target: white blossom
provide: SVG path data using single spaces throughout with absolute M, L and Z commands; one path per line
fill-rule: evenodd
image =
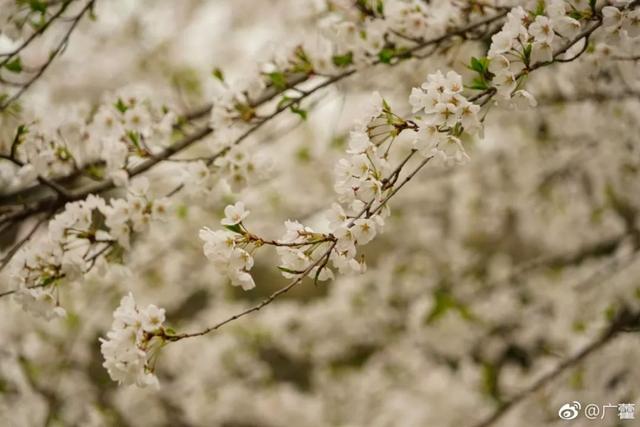
M 235 225 L 240 223 L 249 215 L 250 211 L 245 210 L 244 202 L 237 202 L 236 204 L 227 206 L 224 211 L 226 217 L 220 221 L 224 225 Z
M 164 343 L 163 327 L 164 317 L 164 310 L 150 304 L 144 309 L 140 309 L 136 306 L 134 296 L 130 293 L 123 297 L 118 307 L 113 314 L 114 319 L 111 330 L 107 332 L 106 338 L 100 338 L 102 354 L 105 360 L 103 365 L 107 370 L 112 379 L 123 385 L 130 385 L 134 384 L 139 387 L 158 386 L 158 379 L 154 374 L 155 364 L 154 360 Z

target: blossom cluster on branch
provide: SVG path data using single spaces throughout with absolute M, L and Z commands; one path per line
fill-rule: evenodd
M 158 384 L 157 379 L 153 374 L 154 361 L 163 343 L 162 335 L 157 333 L 164 334 L 163 325 L 166 311 L 150 304 L 142 310 L 137 307 L 131 294 L 122 298 L 119 306 L 114 312 L 114 321 L 106 339 L 101 338 L 101 352 L 105 359 L 104 367 L 108 370 L 110 376 L 119 383 L 126 385 L 135 384 L 142 387 Z
M 544 412 L 565 394 L 545 387 L 572 374 L 573 387 L 582 391 L 587 378 L 600 391 L 616 372 L 599 354 L 621 349 L 632 359 L 637 352 L 623 334 L 638 331 L 640 309 L 633 274 L 640 247 L 640 202 L 632 189 L 637 185 L 638 51 L 640 44 L 640 3 L 636 0 L 558 0 L 488 1 L 354 0 L 308 1 L 293 13 L 294 0 L 278 0 L 274 12 L 257 4 L 255 13 L 281 13 L 280 43 L 263 61 L 248 61 L 222 54 L 206 63 L 206 73 L 189 69 L 185 58 L 190 35 L 153 25 L 156 19 L 188 21 L 211 32 L 211 22 L 196 22 L 199 10 L 208 19 L 242 7 L 166 2 L 142 12 L 138 6 L 92 0 L 38 1 L 0 0 L 0 302 L 17 301 L 1 316 L 0 337 L 10 343 L 0 354 L 0 386 L 0 411 L 14 384 L 30 401 L 45 400 L 48 422 L 60 418 L 72 423 L 125 425 L 142 398 L 152 401 L 148 423 L 254 423 L 272 407 L 284 411 L 264 418 L 270 423 L 391 425 L 405 412 L 408 425 L 459 425 L 461 414 L 433 412 L 453 392 L 459 393 L 461 407 L 474 411 L 482 427 L 519 414 L 545 390 Z M 119 17 L 128 6 L 136 18 L 117 38 L 149 37 L 138 44 L 146 55 L 120 67 L 131 72 L 131 82 L 118 88 L 110 71 L 86 101 L 70 100 L 63 71 L 78 31 L 94 35 L 97 43 L 83 46 L 85 54 L 110 43 L 100 34 L 101 16 Z M 63 373 L 83 369 L 77 402 L 95 399 L 94 409 L 68 408 L 55 388 L 69 390 Z M 257 44 L 259 34 L 229 36 L 229 49 Z M 254 409 L 238 412 L 238 402 L 252 389 L 259 390 Z M 612 387 L 616 397 L 636 396 L 620 378 Z M 31 52 L 48 52 L 46 62 L 30 61 Z M 70 345 L 68 358 L 45 357 Z M 85 397 L 94 383 L 106 397 Z M 244 25 L 240 15 L 232 15 L 228 25 Z M 171 74 L 161 87 L 154 75 Z M 142 308 L 135 300 L 154 303 Z
M 420 47 L 435 43 L 424 36 L 423 43 L 401 38 L 378 46 L 374 49 L 361 47 L 367 44 L 366 37 L 346 44 L 348 51 L 333 54 L 333 73 L 326 76 L 311 65 L 315 54 L 298 47 L 284 59 L 266 63 L 246 90 L 243 86 L 225 89 L 214 101 L 211 110 L 210 127 L 171 144 L 173 131 L 184 126 L 183 121 L 165 107 L 154 106 L 140 95 L 111 96 L 87 119 L 81 115 L 61 128 L 42 133 L 28 124 L 18 127 L 6 159 L 11 163 L 6 171 L 9 188 L 17 188 L 9 198 L 23 198 L 25 188 L 38 182 L 56 193 L 53 199 L 43 199 L 33 208 L 26 206 L 0 220 L 6 227 L 18 219 L 43 211 L 64 206 L 65 202 L 126 185 L 129 178 L 137 175 L 213 131 L 213 136 L 208 145 L 211 153 L 204 159 L 182 159 L 176 167 L 180 178 L 169 195 L 181 190 L 196 197 L 212 190 L 216 182 L 210 169 L 212 165 L 235 192 L 264 174 L 265 164 L 240 145 L 247 137 L 270 119 L 284 111 L 290 110 L 304 118 L 307 113 L 299 104 L 314 92 L 354 72 L 353 67 L 380 62 L 386 63 L 405 57 L 409 46 Z M 404 28 L 419 16 L 426 20 L 436 18 L 423 8 L 411 9 L 390 7 L 385 17 L 365 7 L 363 28 L 352 30 L 357 33 L 373 32 L 373 28 L 385 28 L 384 34 L 394 38 L 392 25 Z M 102 181 L 71 191 L 57 182 L 61 179 L 78 173 L 87 174 Z M 277 96 L 282 96 L 269 115 L 262 117 L 255 108 Z M 295 88 L 295 82 L 303 82 L 317 76 L 321 81 L 308 90 Z M 444 32 L 437 40 L 446 38 L 446 26 L 441 23 L 429 31 Z M 353 25 L 351 15 L 346 15 L 338 26 Z M 247 286 L 251 283 L 246 275 L 241 275 Z M 25 283 L 26 287 L 43 285 L 39 283 Z M 378 185 L 373 180 L 363 186 Z M 449 17 L 455 16 L 454 10 L 448 10 Z M 333 40 L 334 46 L 342 46 L 339 41 Z M 291 89 L 296 95 L 288 95 Z
M 126 199 L 116 199 L 108 203 L 102 198 L 91 196 L 85 200 L 69 203 L 63 212 L 52 218 L 48 226 L 48 233 L 42 241 L 37 241 L 27 250 L 20 252 L 13 263 L 12 284 L 17 288 L 16 299 L 27 310 L 49 319 L 57 315 L 65 315 L 64 311 L 57 296 L 59 286 L 77 281 L 95 267 L 105 268 L 106 257 L 118 258 L 118 253 L 130 248 L 131 234 L 146 231 L 151 221 L 164 218 L 167 213 L 167 198 L 152 198 L 148 192 L 148 179 L 141 177 L 129 187 L 129 193 Z

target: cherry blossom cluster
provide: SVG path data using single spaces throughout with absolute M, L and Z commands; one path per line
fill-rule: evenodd
M 331 248 L 336 247 L 338 236 L 314 231 L 311 227 L 305 226 L 297 221 L 287 220 L 284 225 L 286 231 L 279 241 L 280 243 L 276 249 L 280 259 L 278 268 L 285 278 L 297 278 L 306 274 L 315 281 L 325 281 L 333 278 L 333 272 L 326 265 L 328 259 L 326 254 L 333 255 Z
M 200 197 L 207 194 L 215 184 L 215 179 L 206 162 L 202 160 L 188 161 L 180 169 L 180 182 L 184 185 L 183 194 L 187 196 Z
M 41 177 L 55 177 L 81 170 L 88 171 L 97 178 L 109 177 L 118 185 L 127 184 L 129 167 L 146 158 L 152 157 L 168 142 L 175 120 L 174 115 L 164 108 L 157 108 L 134 91 L 129 91 L 124 95 L 111 96 L 87 118 L 81 111 L 63 128 L 52 132 L 42 131 L 35 125 L 20 127 L 14 142 L 16 164 L 3 162 L 8 180 L 18 179 L 16 186 L 21 188 Z M 243 138 L 250 124 L 262 120 L 253 106 L 259 98 L 268 98 L 269 91 L 287 89 L 289 77 L 301 74 L 312 75 L 319 74 L 312 65 L 304 48 L 297 47 L 293 54 L 264 65 L 257 78 L 243 90 L 228 90 L 214 101 L 210 123 L 215 132 L 211 143 L 213 164 L 218 167 L 233 190 L 238 190 L 265 169 L 263 164 L 237 143 Z M 402 45 L 416 43 L 393 34 L 390 25 L 398 26 L 399 31 L 418 31 L 426 21 L 434 21 L 433 31 L 441 31 L 454 21 L 455 11 L 452 7 L 439 8 L 440 16 L 431 15 L 420 2 L 387 2 L 384 16 L 381 10 L 367 7 L 357 12 L 365 19 L 355 19 L 347 13 L 338 26 L 345 27 L 340 31 L 327 31 L 330 36 L 350 33 L 348 22 L 354 25 L 365 25 L 357 31 L 365 36 L 357 43 L 366 43 L 368 47 L 352 43 L 347 51 L 337 51 L 331 61 L 336 71 L 360 64 L 358 57 L 367 57 L 369 61 L 386 61 L 398 52 L 388 52 Z M 194 161 L 181 164 L 182 188 L 197 195 L 212 186 L 214 181 L 209 168 L 211 161 Z M 148 216 L 141 216 L 132 221 L 115 219 L 107 214 L 104 225 L 109 228 L 109 236 L 123 249 L 128 249 L 130 232 L 141 230 Z M 373 196 L 380 190 L 376 188 L 388 167 L 385 156 L 377 159 L 373 175 L 361 172 L 362 187 L 357 190 L 359 197 Z M 295 258 L 305 259 L 302 242 L 289 242 L 300 246 L 294 250 L 293 245 L 279 250 L 284 258 L 283 272 L 296 263 Z M 21 280 L 20 286 L 47 300 L 55 299 L 40 282 L 29 276 L 29 280 Z M 234 283 L 242 283 L 245 288 L 253 284 L 245 274 L 250 267 L 250 258 L 244 257 L 247 263 L 233 270 Z M 110 209 L 114 212 L 126 212 L 129 201 L 113 200 Z M 293 111 L 303 115 L 304 111 L 283 94 L 283 100 Z M 314 236 L 305 250 L 320 248 Z M 385 27 L 385 38 L 375 37 L 376 29 Z M 166 209 L 166 203 L 160 202 L 153 205 L 160 210 Z M 361 268 L 356 260 L 348 259 L 352 267 Z M 384 45 L 379 45 L 374 39 L 385 40 Z M 336 258 L 335 262 L 341 265 L 342 259 Z M 368 220 L 358 217 L 359 222 Z M 361 161 L 364 153 L 359 153 Z
M 121 299 L 120 304 L 113 313 L 114 318 L 111 329 L 106 333 L 106 338 L 100 338 L 101 346 L 101 352 L 105 360 L 103 364 L 112 379 L 122 385 L 135 385 L 142 387 L 159 385 L 158 380 L 154 373 L 155 362 L 164 343 L 166 334 L 163 324 L 165 320 L 165 310 L 152 304 L 143 309 L 137 308 L 133 295 L 130 293 Z
M 554 52 L 559 46 L 577 35 L 582 25 L 580 21 L 571 16 L 576 16 L 575 9 L 565 0 L 553 0 L 547 2 L 543 2 L 532 12 L 520 7 L 513 8 L 507 16 L 507 20 L 500 32 L 493 36 L 488 55 L 490 61 L 489 70 L 492 74 L 492 84 L 497 90 L 499 98 L 506 100 L 510 99 L 518 86 L 518 81 L 523 75 L 523 71 L 535 65 L 552 61 Z M 527 96 L 525 92 L 518 92 L 518 94 Z
M 276 246 L 278 252 L 282 259 L 280 269 L 286 277 L 292 277 L 303 273 L 312 257 L 314 252 L 318 253 L 325 243 L 335 240 L 330 236 L 320 233 L 316 233 L 294 221 L 286 221 L 287 233 L 279 241 L 272 241 L 261 238 L 250 232 L 243 222 L 251 212 L 246 210 L 242 202 L 225 207 L 225 217 L 220 223 L 227 229 L 215 231 L 205 227 L 200 232 L 200 237 L 204 242 L 204 252 L 206 257 L 213 261 L 219 271 L 224 272 L 234 286 L 240 286 L 245 290 L 249 290 L 255 287 L 254 280 L 249 272 L 253 265 L 254 261 L 251 254 L 263 245 L 269 245 Z M 324 280 L 330 277 L 330 273 L 316 268 L 305 272 L 311 275 L 318 274 L 315 279 Z
M 370 106 L 350 136 L 347 158 L 340 161 L 337 167 L 335 188 L 340 203 L 334 203 L 326 216 L 327 232 L 318 232 L 296 221 L 285 221 L 286 233 L 278 240 L 264 239 L 251 232 L 244 223 L 250 213 L 242 202 L 226 206 L 221 224 L 226 230 L 214 230 L 204 227 L 199 233 L 205 256 L 212 261 L 217 270 L 228 277 L 233 285 L 248 291 L 256 286 L 250 272 L 254 262 L 252 254 L 263 245 L 275 246 L 280 259 L 279 269 L 285 277 L 297 280 L 305 276 L 321 281 L 334 278 L 333 272 L 328 266 L 329 261 L 341 273 L 365 271 L 364 259 L 357 259 L 358 247 L 368 244 L 383 229 L 385 217 L 389 215 L 387 202 L 403 184 L 395 187 L 406 160 L 394 169 L 388 164 L 394 143 L 400 134 L 406 130 L 420 131 L 417 124 L 394 113 L 389 104 L 376 93 Z M 150 379 L 149 350 L 155 355 L 168 336 L 160 325 L 164 319 L 164 311 L 150 331 L 140 317 L 132 296 L 124 298 L 114 314 L 115 319 L 113 329 L 102 346 L 105 364 L 112 378 L 122 383 L 143 386 L 156 380 Z M 451 72 L 445 76 L 439 72 L 430 76 L 421 89 L 413 89 L 410 100 L 415 112 L 422 111 L 426 114 L 425 123 L 436 128 L 436 133 L 459 136 L 464 132 L 478 131 L 480 124 L 477 115 L 479 108 L 463 97 L 461 75 Z M 442 150 L 439 145 L 443 140 L 425 142 L 432 150 L 424 153 L 426 158 L 416 170 L 425 165 L 428 160 Z M 173 341 L 205 333 L 170 335 Z M 451 104 L 453 119 L 438 104 Z M 158 313 L 155 305 L 146 309 Z M 409 158 L 416 152 L 424 150 L 412 149 Z M 453 142 L 462 149 L 460 140 Z M 420 145 L 420 141 L 416 139 L 413 144 Z
M 428 3 L 416 0 L 366 1 L 355 2 L 358 7 L 353 7 L 354 1 L 340 1 L 344 13 L 326 20 L 322 25 L 324 38 L 310 41 L 304 45 L 304 52 L 317 73 L 324 74 L 333 74 L 348 65 L 362 66 L 367 64 L 390 61 L 394 56 L 414 46 L 416 42 L 423 41 L 443 33 L 452 25 L 461 24 L 465 17 L 473 16 L 475 11 L 484 12 L 484 8 L 473 9 L 464 4 L 442 0 L 432 1 Z M 493 9 L 492 2 L 486 2 L 486 10 Z M 288 60 L 285 55 L 279 63 Z
M 418 0 L 404 1 L 357 2 L 357 8 L 351 1 L 338 3 L 330 8 L 333 12 L 321 25 L 321 33 L 300 44 L 277 51 L 271 60 L 260 64 L 256 72 L 232 84 L 225 80 L 221 70 L 216 70 L 215 74 L 221 82 L 221 93 L 213 99 L 209 123 L 214 132 L 209 146 L 217 167 L 234 192 L 259 178 L 265 167 L 264 162 L 243 146 L 238 145 L 252 125 L 260 123 L 263 117 L 258 108 L 265 102 L 278 97 L 277 109 L 287 108 L 304 119 L 307 113 L 299 103 L 305 93 L 305 89 L 297 89 L 297 85 L 313 77 L 332 77 L 351 69 L 378 63 L 391 63 L 399 58 L 410 56 L 410 51 L 416 44 L 445 33 L 450 26 L 462 24 L 465 16 L 470 17 L 474 12 L 448 1 L 435 1 L 428 5 Z M 219 156 L 230 149 L 233 154 Z
M 424 113 L 424 117 L 416 116 L 415 121 L 403 118 L 393 112 L 389 104 L 375 93 L 370 110 L 366 112 L 364 119 L 351 133 L 347 152 L 350 157 L 340 160 L 336 169 L 336 181 L 335 188 L 340 203 L 332 206 L 328 219 L 331 233 L 338 239 L 331 259 L 333 263 L 342 273 L 347 267 L 361 272 L 365 265 L 355 259 L 358 245 L 365 245 L 381 232 L 385 218 L 389 213 L 387 201 L 393 194 L 403 164 L 393 169 L 388 160 L 394 143 L 400 134 L 406 130 L 413 130 L 419 135 L 413 139 L 414 148 L 426 157 L 437 155 L 447 163 L 451 161 L 462 162 L 467 156 L 459 138 L 463 133 L 474 134 L 481 128 L 478 114 L 480 107 L 467 100 L 462 94 L 463 87 L 461 75 L 451 71 L 445 76 L 439 71 L 430 75 L 420 88 L 413 88 L 409 100 L 414 113 Z
M 114 180 L 119 186 L 125 184 L 128 178 L 127 168 L 141 159 L 151 157 L 156 154 L 170 142 L 171 134 L 176 118 L 174 114 L 164 107 L 157 107 L 133 91 L 126 96 L 118 97 L 110 103 L 103 104 L 98 110 L 83 135 L 86 139 L 99 144 L 86 144 L 93 146 L 96 152 L 88 153 L 90 158 L 96 156 L 106 162 L 106 174 Z
M 467 157 L 459 137 L 464 133 L 475 134 L 481 126 L 478 114 L 480 107 L 463 96 L 462 76 L 452 71 L 445 76 L 439 72 L 430 75 L 420 89 L 413 88 L 409 101 L 415 113 L 424 113 L 418 123 L 395 114 L 389 104 L 376 93 L 369 107 L 350 135 L 346 158 L 339 160 L 336 169 L 335 189 L 339 203 L 333 204 L 327 215 L 328 232 L 319 232 L 296 221 L 285 221 L 286 232 L 278 241 L 272 241 L 259 237 L 249 231 L 243 222 L 249 214 L 242 202 L 227 206 L 221 223 L 227 230 L 214 231 L 206 227 L 201 230 L 200 237 L 204 242 L 204 254 L 223 272 L 230 278 L 232 284 L 247 290 L 254 288 L 255 284 L 249 272 L 254 263 L 252 252 L 264 245 L 274 245 L 280 258 L 279 268 L 285 277 L 293 278 L 307 275 L 315 280 L 333 279 L 333 271 L 327 266 L 329 262 L 342 273 L 350 271 L 363 272 L 365 268 L 364 260 L 357 258 L 357 247 L 368 244 L 384 227 L 384 218 L 390 213 L 386 201 L 393 195 L 394 187 L 404 163 L 394 169 L 389 160 L 395 142 L 400 134 L 409 129 L 420 133 L 414 140 L 415 150 L 427 157 L 437 155 L 447 162 L 461 162 Z
M 621 41 L 625 36 L 629 38 L 637 38 L 640 34 L 640 9 L 628 9 L 622 10 L 621 8 L 613 6 L 606 6 L 602 9 L 603 23 L 603 27 L 607 34 L 607 38 L 612 42 Z M 623 5 L 632 3 L 630 0 L 623 2 L 616 2 Z
M 109 203 L 99 197 L 91 195 L 87 199 L 67 204 L 64 211 L 54 217 L 49 223 L 47 235 L 40 241 L 36 241 L 21 250 L 13 262 L 12 285 L 19 289 L 15 297 L 25 310 L 47 319 L 66 314 L 58 299 L 58 287 L 63 284 L 77 281 L 97 264 L 104 265 L 107 251 L 113 253 L 130 248 L 131 233 L 145 231 L 151 221 L 163 219 L 167 215 L 168 202 L 166 198 L 152 199 L 148 192 L 148 181 L 144 178 L 134 180 L 125 199 L 114 199 Z
M 247 250 L 247 246 L 252 243 L 251 238 L 242 224 L 243 220 L 251 213 L 245 209 L 243 202 L 239 202 L 234 205 L 230 205 L 225 208 L 225 218 L 220 222 L 230 230 L 215 231 L 204 227 L 200 232 L 200 237 L 204 242 L 204 252 L 207 257 L 214 262 L 216 266 L 228 276 L 233 286 L 240 286 L 245 290 L 253 289 L 255 285 L 252 277 L 248 272 L 253 266 L 253 258 Z
M 234 145 L 222 156 L 218 156 L 214 162 L 219 177 L 223 178 L 233 192 L 238 192 L 245 188 L 251 184 L 260 182 L 267 176 L 270 170 L 269 159 L 259 154 L 254 154 L 244 146 Z
M 215 100 L 211 118 L 212 127 L 216 128 L 237 118 L 247 121 L 256 116 L 253 103 L 274 89 L 286 89 L 291 84 L 289 78 L 304 75 L 332 76 L 353 66 L 360 67 L 378 62 L 387 63 L 419 42 L 443 34 L 449 26 L 463 23 L 463 17 L 470 15 L 463 4 L 457 4 L 444 0 L 432 1 L 428 5 L 418 0 L 400 0 L 355 2 L 342 0 L 330 6 L 332 13 L 321 24 L 321 33 L 292 48 L 287 47 L 275 52 L 273 59 L 260 65 L 257 73 L 236 83 L 234 89 L 228 88 Z M 486 8 L 492 9 L 488 2 Z M 218 74 L 219 78 L 223 79 L 222 74 Z
M 590 26 L 590 21 L 601 19 L 606 33 L 606 40 L 617 41 L 623 37 L 632 38 L 640 36 L 640 11 L 634 8 L 626 8 L 632 1 L 618 1 L 615 6 L 606 6 L 599 10 L 596 6 L 596 2 L 571 2 L 563 0 L 551 0 L 544 2 L 533 2 L 530 10 L 519 6 L 512 9 L 507 16 L 507 20 L 501 30 L 492 37 L 492 42 L 486 59 L 489 64 L 478 62 L 474 70 L 479 72 L 480 76 L 476 83 L 476 89 L 487 89 L 491 87 L 496 90 L 499 102 L 510 101 L 520 108 L 535 106 L 536 102 L 532 95 L 520 88 L 525 77 L 531 69 L 553 62 L 555 53 L 560 50 L 564 51 L 566 45 L 571 46 L 582 30 Z M 583 51 L 588 47 L 588 38 L 583 41 Z
M 425 137 L 417 139 L 416 148 L 424 155 L 436 154 L 449 163 L 454 162 L 461 163 L 469 159 L 459 138 L 464 131 L 471 135 L 481 129 L 481 124 L 478 114 L 480 110 L 480 106 L 469 101 L 462 95 L 463 87 L 462 76 L 450 70 L 445 76 L 439 71 L 428 77 L 427 81 L 419 88 L 413 88 L 409 99 L 413 113 L 424 113 L 424 118 L 419 120 L 421 131 L 425 133 Z
M 129 177 L 127 168 L 143 159 L 154 155 L 170 142 L 172 127 L 175 121 L 175 115 L 165 108 L 156 106 L 136 91 L 131 89 L 126 96 L 111 95 L 95 111 L 87 116 L 81 108 L 60 128 L 50 129 L 38 123 L 21 125 L 17 130 L 11 145 L 11 155 L 14 162 L 4 161 L 0 163 L 0 187 L 7 193 L 35 184 L 38 177 L 52 178 L 68 176 L 75 172 L 83 170 L 96 179 L 111 178 L 119 186 L 125 185 Z

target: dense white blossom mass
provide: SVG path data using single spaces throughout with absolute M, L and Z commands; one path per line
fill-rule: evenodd
M 159 426 L 163 425 L 348 426 L 537 426 L 561 423 L 563 404 L 615 402 L 622 409 L 601 414 L 611 426 L 640 401 L 637 334 L 640 329 L 640 214 L 640 149 L 640 2 L 636 0 L 290 0 L 258 1 L 0 0 L 0 419 L 8 425 Z

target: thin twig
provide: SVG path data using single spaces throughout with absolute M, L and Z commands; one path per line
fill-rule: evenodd
M 100 241 L 96 243 L 106 243 L 105 246 L 89 257 L 84 260 L 90 263 L 88 268 L 84 272 L 85 275 L 93 269 L 98 258 L 111 248 L 112 248 L 115 241 Z M 26 285 L 25 289 L 33 289 L 51 286 L 51 283 L 43 283 L 39 284 L 27 286 Z M 21 288 L 17 288 L 0 293 L 0 298 L 13 294 L 21 290 Z M 57 278 L 60 279 L 64 278 L 66 276 L 63 274 Z M 89 247 L 89 253 L 91 248 Z
M 58 184 L 38 174 L 37 179 L 41 184 L 46 186 L 50 188 L 56 192 L 61 197 L 67 199 L 71 197 L 71 195 L 65 188 Z M 25 164 L 21 161 L 13 157 L 0 154 L 0 159 L 8 160 L 9 161 L 22 168 Z
M 214 331 L 231 322 L 261 309 L 272 302 L 277 298 L 299 284 L 314 268 L 318 267 L 317 278 L 321 270 L 327 265 L 331 254 L 337 243 L 336 239 L 326 239 L 332 242 L 328 249 L 306 268 L 302 271 L 298 272 L 298 277 L 284 287 L 276 291 L 260 303 L 228 318 L 214 325 L 197 332 L 166 336 L 165 338 L 170 341 L 178 341 L 182 339 L 202 336 Z M 430 156 L 420 162 L 418 166 L 396 187 L 381 201 L 377 208 L 372 211 L 364 210 L 347 224 L 347 228 L 352 228 L 355 224 L 355 220 L 366 213 L 366 218 L 369 218 L 376 214 L 388 200 L 392 197 L 418 173 L 434 156 Z M 406 164 L 408 159 L 405 159 L 400 165 L 392 174 L 398 173 Z M 366 204 L 370 207 L 375 199 L 375 197 Z M 411 156 L 416 152 L 412 149 Z
M 51 217 L 51 215 L 47 215 L 37 221 L 33 228 L 29 231 L 27 235 L 13 246 L 11 249 L 0 262 L 0 271 L 3 270 L 13 257 L 26 242 L 30 240 L 40 226 Z
M 23 43 L 16 47 L 13 51 L 1 54 L 0 57 L 5 57 L 5 59 L 0 62 L 0 68 L 4 67 L 8 62 L 23 50 L 38 37 L 44 33 L 52 23 L 60 17 L 65 11 L 72 2 L 72 0 L 69 0 L 64 2 L 64 3 L 58 11 L 36 31 L 29 36 Z
M 62 39 L 55 49 L 51 52 L 47 61 L 44 65 L 40 67 L 35 75 L 14 94 L 1 104 L 0 105 L 0 111 L 5 110 L 10 105 L 18 99 L 40 78 L 53 62 L 53 61 L 67 44 L 72 33 L 82 18 L 93 6 L 96 0 L 89 0 L 80 12 L 73 20 L 72 23 Z M 67 2 L 64 7 L 68 6 Z
M 300 273 L 298 277 L 286 286 L 274 292 L 268 297 L 258 304 L 232 316 L 210 327 L 205 328 L 201 331 L 192 333 L 186 333 L 165 337 L 170 341 L 178 341 L 182 339 L 202 336 L 214 331 L 231 322 L 252 313 L 260 310 L 264 307 L 272 302 L 280 296 L 286 293 L 301 282 L 315 267 L 319 267 L 325 260 L 325 258 L 328 259 L 336 244 L 334 241 L 329 248 L 315 261 L 307 267 L 304 271 Z

